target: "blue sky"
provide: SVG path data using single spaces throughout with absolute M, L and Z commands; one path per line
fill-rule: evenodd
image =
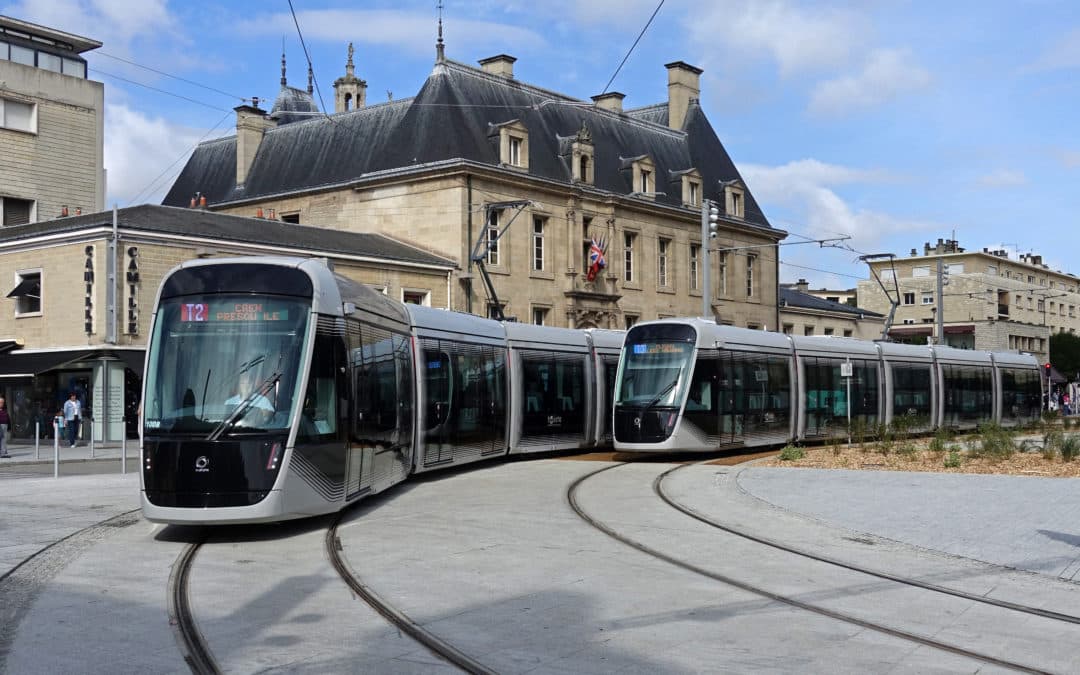
M 704 2 L 667 0 L 610 87 L 626 94 L 626 108 L 666 100 L 666 62 L 681 60 L 703 68 L 701 99 L 710 120 L 771 222 L 799 239 L 850 236 L 846 244 L 858 252 L 907 254 L 910 249 L 953 235 L 969 250 L 987 247 L 1039 253 L 1053 268 L 1080 274 L 1080 222 L 1080 136 L 1075 108 L 1080 96 L 1080 3 L 1069 0 L 986 2 L 739 0 Z M 287 0 L 221 2 L 146 0 L 0 0 L 0 13 L 74 32 L 105 43 L 89 55 L 91 77 L 106 83 L 106 167 L 109 173 L 108 202 L 125 205 L 159 201 L 198 139 L 233 134 L 233 108 L 243 96 L 272 100 L 278 91 L 283 38 L 291 86 L 306 86 L 306 63 Z M 547 0 L 444 0 L 444 29 L 447 57 L 468 63 L 499 53 L 513 54 L 517 79 L 584 99 L 602 91 L 660 0 Z M 357 75 L 368 81 L 369 102 L 414 95 L 432 68 L 436 33 L 436 2 L 293 0 L 324 102 L 332 108 L 332 83 L 343 71 L 347 42 L 355 43 Z M 850 287 L 868 274 L 854 251 L 809 245 L 782 247 L 781 281 L 808 278 L 814 287 Z

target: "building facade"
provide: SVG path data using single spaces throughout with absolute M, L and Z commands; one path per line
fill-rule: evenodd
M 922 255 L 914 248 L 909 256 L 891 261 L 872 261 L 871 267 L 894 298 L 899 300 L 890 334 L 895 339 L 917 342 L 937 339 L 937 308 L 943 307 L 944 343 L 962 348 L 984 350 L 1017 350 L 1034 354 L 1042 360 L 1049 359 L 1049 336 L 1057 332 L 1076 332 L 1080 325 L 1077 309 L 1080 305 L 1079 281 L 1075 275 L 1050 269 L 1038 255 L 1023 255 L 1014 260 L 1003 250 L 966 251 L 956 241 L 939 239 L 936 245 L 924 244 Z M 890 300 L 877 282 L 872 279 L 858 282 L 858 296 L 862 305 L 881 313 L 889 313 Z M 937 293 L 939 260 L 946 280 L 941 299 Z
M 0 15 L 0 158 L 0 216 L 3 227 L 60 217 L 69 214 L 103 211 L 105 201 L 104 140 L 104 86 L 87 78 L 87 64 L 81 54 L 101 46 L 97 41 Z
M 186 209 L 150 205 L 0 228 L 0 278 L 11 279 L 0 321 L 0 392 L 9 402 L 16 437 L 32 437 L 37 421 L 43 434 L 51 433 L 51 417 L 72 391 L 78 394 L 93 428 L 83 430 L 83 439 L 109 443 L 137 435 L 136 419 L 151 312 L 163 276 L 169 269 L 189 259 L 243 255 L 281 255 L 327 258 L 338 273 L 382 291 L 394 299 L 445 308 L 451 305 L 453 262 L 377 234 L 351 233 Z
M 778 242 L 787 234 L 770 226 L 712 128 L 698 103 L 700 69 L 681 62 L 667 64 L 669 101 L 633 110 L 622 110 L 623 94 L 611 92 L 586 102 L 518 81 L 513 74 L 514 57 L 502 55 L 482 60 L 478 69 L 444 58 L 441 44 L 434 68 L 415 97 L 369 105 L 364 81 L 356 76 L 351 45 L 345 75 L 335 82 L 336 111 L 331 115 L 310 114 L 313 103 L 282 80 L 282 93 L 269 114 L 254 106 L 237 107 L 237 135 L 200 144 L 163 203 L 178 206 L 205 198 L 211 210 L 249 216 L 259 213 L 296 223 L 356 232 L 379 232 L 456 261 L 451 298 L 453 309 L 491 316 L 496 308 L 519 321 L 556 326 L 622 328 L 644 319 L 703 314 L 704 265 L 711 265 L 713 315 L 722 323 L 757 328 L 777 328 Z M 704 200 L 717 202 L 721 213 L 717 234 L 706 250 L 701 227 Z

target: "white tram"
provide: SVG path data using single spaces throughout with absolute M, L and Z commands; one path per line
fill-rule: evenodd
M 502 323 L 460 313 L 398 303 L 365 286 L 334 274 L 322 261 L 269 257 L 197 260 L 179 265 L 163 279 L 154 313 L 142 399 L 141 500 L 144 516 L 154 522 L 203 523 L 266 522 L 333 512 L 366 495 L 382 491 L 416 473 L 517 453 L 586 449 L 610 444 L 612 391 L 622 332 L 575 330 Z
M 859 426 L 868 433 L 905 415 L 912 431 L 928 431 L 936 428 L 969 429 L 990 421 L 1009 427 L 1034 421 L 1040 416 L 1042 383 L 1036 358 L 1013 352 L 980 352 L 937 346 L 898 345 L 835 337 L 795 336 L 724 326 L 702 319 L 668 319 L 635 325 L 626 335 L 615 388 L 614 444 L 619 451 L 704 451 L 846 437 L 850 427 Z

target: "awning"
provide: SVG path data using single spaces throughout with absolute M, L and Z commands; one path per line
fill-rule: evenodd
M 974 334 L 975 330 L 974 325 L 964 325 L 944 326 L 944 332 L 946 335 L 955 334 Z
M 7 294 L 8 298 L 29 297 L 40 298 L 40 276 L 33 276 L 21 280 L 14 290 Z
M 48 352 L 24 353 L 20 350 L 0 354 L 0 378 L 31 377 L 44 372 L 55 369 L 70 363 L 83 360 L 92 355 L 97 354 L 99 350 L 71 350 Z
M 891 335 L 904 336 L 931 336 L 933 332 L 933 327 L 928 325 L 921 325 L 919 326 L 908 326 L 894 327 L 890 328 L 889 333 Z

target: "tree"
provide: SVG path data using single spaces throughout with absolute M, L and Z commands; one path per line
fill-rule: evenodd
M 1050 362 L 1060 373 L 1070 380 L 1077 379 L 1077 375 L 1080 370 L 1080 336 L 1066 332 L 1058 332 L 1051 335 L 1050 340 Z

